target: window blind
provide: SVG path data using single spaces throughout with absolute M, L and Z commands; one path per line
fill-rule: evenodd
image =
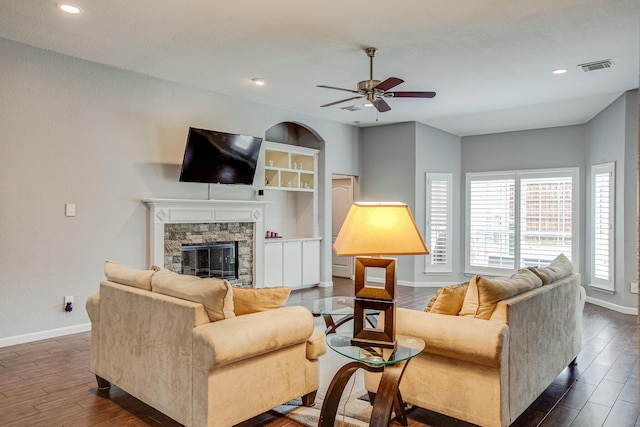
M 468 223 L 469 233 L 469 264 L 476 267 L 513 269 L 514 265 L 515 221 L 515 179 L 510 179 L 472 180 L 469 187 L 469 219 Z
M 426 256 L 425 271 L 430 272 L 452 272 L 452 266 L 451 256 L 452 214 L 452 174 L 448 173 L 427 173 L 427 191 L 426 200 L 427 204 L 426 213 L 426 238 L 428 247 L 430 254 Z
M 592 202 L 591 212 L 592 254 L 593 266 L 591 283 L 609 290 L 614 290 L 613 258 L 614 246 L 613 221 L 615 208 L 614 199 L 614 162 L 600 165 L 593 165 L 592 170 Z
M 532 266 L 546 266 L 562 252 L 571 260 L 576 259 L 573 255 L 577 247 L 577 227 L 574 219 L 577 211 L 578 201 L 577 183 L 578 168 L 562 169 L 477 173 L 467 174 L 467 206 L 465 268 L 467 272 L 501 275 L 508 274 L 520 268 Z

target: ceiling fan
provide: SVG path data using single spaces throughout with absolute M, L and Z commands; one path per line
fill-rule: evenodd
M 373 59 L 378 49 L 373 47 L 369 47 L 364 49 L 370 60 L 370 79 L 361 81 L 357 85 L 357 90 L 347 89 L 323 85 L 317 85 L 317 87 L 344 91 L 354 93 L 359 95 L 353 97 L 322 105 L 320 107 L 326 107 L 338 104 L 344 102 L 361 98 L 366 98 L 380 112 L 385 112 L 392 109 L 384 99 L 393 97 L 402 98 L 433 98 L 436 94 L 435 92 L 413 91 L 388 91 L 405 81 L 396 77 L 390 77 L 383 81 L 373 80 Z

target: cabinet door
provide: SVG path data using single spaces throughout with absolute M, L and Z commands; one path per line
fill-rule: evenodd
M 283 250 L 283 285 L 293 288 L 297 288 L 302 286 L 302 242 L 298 241 L 293 242 L 285 242 Z
M 279 242 L 265 243 L 264 264 L 265 262 L 264 275 L 264 281 L 265 287 L 283 286 L 283 243 Z
M 314 240 L 316 241 L 304 241 L 302 245 L 302 263 L 303 273 L 302 284 L 306 286 L 309 285 L 319 284 L 320 280 L 320 241 Z

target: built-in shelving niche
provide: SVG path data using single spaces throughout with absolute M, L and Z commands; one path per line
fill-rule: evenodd
M 265 286 L 289 286 L 293 288 L 318 284 L 320 280 L 320 259 L 323 231 L 319 221 L 318 201 L 324 199 L 324 140 L 313 130 L 302 124 L 287 122 L 276 124 L 266 131 L 264 149 L 261 155 L 259 176 L 263 177 L 264 200 L 268 202 L 265 208 L 265 230 L 278 233 L 279 239 L 265 239 Z

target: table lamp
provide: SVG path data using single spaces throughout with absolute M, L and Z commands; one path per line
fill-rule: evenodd
M 355 261 L 354 333 L 351 341 L 352 345 L 396 348 L 395 327 L 395 287 L 396 281 L 395 266 L 396 258 L 384 258 L 379 255 L 402 255 L 429 254 L 408 206 L 404 203 L 392 202 L 377 202 L 373 203 L 355 202 L 351 207 L 333 245 L 334 250 L 338 256 L 356 256 Z M 380 268 L 385 270 L 384 286 L 368 286 L 366 282 L 366 268 Z M 376 310 L 384 313 L 384 329 L 368 328 L 366 324 L 366 310 Z

